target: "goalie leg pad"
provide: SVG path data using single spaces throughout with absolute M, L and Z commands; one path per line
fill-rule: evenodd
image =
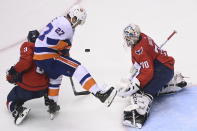
M 138 93 L 136 93 L 132 95 L 131 98 L 131 105 L 126 108 L 126 110 L 131 110 L 129 111 L 134 110 L 135 110 L 141 115 L 145 115 L 148 111 L 149 113 L 151 102 L 152 104 L 153 98 L 150 94 Z M 134 107 L 137 109 L 132 109 Z
M 131 105 L 130 105 L 124 109 L 124 118 L 123 125 L 124 125 L 137 128 L 142 128 L 142 127 L 147 119 L 147 118 L 149 114 L 150 108 L 151 102 L 152 104 L 153 97 L 151 95 L 142 93 L 136 93 L 131 96 Z
M 184 79 L 184 77 L 181 73 L 177 72 L 176 72 L 174 76 L 170 82 L 162 88 L 162 89 L 158 94 L 158 95 L 163 94 L 168 94 L 175 93 L 180 91 L 187 86 L 187 83 Z

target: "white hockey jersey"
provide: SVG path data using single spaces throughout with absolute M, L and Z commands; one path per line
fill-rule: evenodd
M 53 20 L 45 27 L 44 28 L 37 39 L 35 43 L 34 58 L 34 60 L 43 60 L 53 58 L 59 56 L 58 51 L 65 49 L 69 49 L 71 46 L 71 42 L 73 37 L 74 31 L 71 25 L 71 24 L 66 17 L 62 16 L 58 17 L 57 17 Z

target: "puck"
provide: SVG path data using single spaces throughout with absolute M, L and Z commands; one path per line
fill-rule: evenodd
M 90 49 L 85 49 L 85 52 L 90 52 Z

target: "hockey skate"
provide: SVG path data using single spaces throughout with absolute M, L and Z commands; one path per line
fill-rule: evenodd
M 129 106 L 125 108 L 124 112 L 124 116 L 123 125 L 135 128 L 140 128 L 138 129 L 142 128 L 142 127 L 146 121 L 148 116 L 149 116 L 150 108 L 153 98 L 152 96 L 148 94 L 140 93 L 139 92 L 134 94 L 131 97 L 131 105 L 129 105 Z
M 180 73 L 175 73 L 174 77 L 172 79 L 168 84 L 163 87 L 163 89 L 159 92 L 159 96 L 161 94 L 172 94 L 180 91 L 187 86 L 187 82 L 183 79 L 186 78 Z
M 58 105 L 57 104 L 57 103 L 50 99 L 49 98 L 48 108 L 49 106 L 48 111 L 50 115 L 50 119 L 53 120 L 55 117 L 56 113 L 60 110 L 60 106 Z
M 14 123 L 17 125 L 21 124 L 27 116 L 29 112 L 31 109 L 29 108 L 24 107 L 20 106 L 18 107 L 12 112 L 12 116 L 15 118 Z
M 101 91 L 100 91 L 95 94 L 95 98 L 96 96 L 101 102 L 106 104 L 108 108 L 110 106 L 114 99 L 117 94 L 117 91 L 113 88 L 115 87 L 112 87 L 110 88 L 106 91 L 105 92 Z
M 44 102 L 45 106 L 49 106 L 50 102 L 50 100 L 48 96 L 48 94 L 44 94 Z

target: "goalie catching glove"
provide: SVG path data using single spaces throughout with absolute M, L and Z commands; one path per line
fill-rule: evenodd
M 135 93 L 139 90 L 140 90 L 140 82 L 137 78 L 133 78 L 132 81 L 129 82 L 126 86 L 122 87 L 118 90 L 118 95 L 121 97 L 125 97 L 130 96 Z

